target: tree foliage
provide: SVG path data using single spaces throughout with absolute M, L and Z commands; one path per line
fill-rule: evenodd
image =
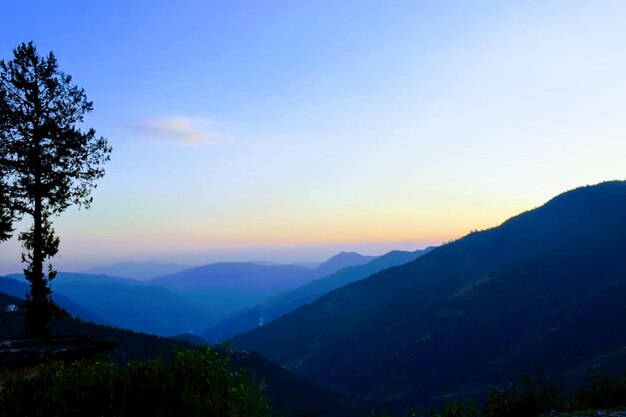
M 13 52 L 13 60 L 0 61 L 0 170 L 5 185 L 3 218 L 29 216 L 33 219 L 31 229 L 18 235 L 24 249 L 22 260 L 27 264 L 24 273 L 32 288 L 25 304 L 28 313 L 27 334 L 42 335 L 46 333 L 47 322 L 58 311 L 51 300 L 49 282 L 57 275 L 50 265 L 46 274 L 43 265 L 58 253 L 59 241 L 54 232 L 51 217 L 60 214 L 72 205 L 88 208 L 92 201 L 91 192 L 96 185 L 96 181 L 104 175 L 103 164 L 108 161 L 111 150 L 105 138 L 96 136 L 95 129 L 81 129 L 85 114 L 93 110 L 93 103 L 87 100 L 84 90 L 72 83 L 72 77 L 59 70 L 56 58 L 52 52 L 45 56 L 39 56 L 34 43 L 20 44 Z

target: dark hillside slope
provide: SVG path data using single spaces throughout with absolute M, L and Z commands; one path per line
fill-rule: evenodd
M 457 241 L 438 248 L 408 264 L 385 270 L 366 279 L 345 286 L 260 329 L 233 338 L 234 347 L 253 349 L 311 381 L 330 387 L 354 398 L 373 399 L 397 409 L 437 398 L 484 396 L 487 385 L 510 382 L 511 375 L 540 367 L 557 378 L 575 374 L 580 367 L 598 357 L 626 346 L 624 287 L 626 283 L 626 182 L 615 181 L 577 189 L 558 196 L 539 208 L 519 215 L 492 229 L 473 233 Z
M 231 313 L 215 326 L 203 333 L 206 339 L 212 342 L 217 342 L 268 323 L 301 306 L 312 301 L 333 290 L 354 281 L 365 278 L 384 269 L 409 262 L 432 249 L 428 248 L 411 252 L 403 251 L 393 251 L 373 259 L 367 263 L 343 268 L 327 276 L 312 281 L 292 290 L 274 296 L 251 308 Z

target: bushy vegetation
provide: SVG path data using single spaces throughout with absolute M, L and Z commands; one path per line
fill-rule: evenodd
M 520 390 L 515 384 L 508 390 L 494 387 L 490 389 L 486 403 L 485 410 L 483 414 L 484 417 L 528 417 L 535 416 L 554 409 L 557 405 L 558 389 L 556 385 L 548 383 L 545 377 L 541 376 L 534 381 L 529 375 L 525 374 L 522 378 L 522 385 Z
M 77 417 L 125 417 L 209 416 L 218 417 L 263 417 L 269 414 L 267 402 L 261 393 L 262 386 L 251 383 L 246 373 L 230 368 L 228 354 L 209 348 L 201 350 L 177 350 L 173 352 L 171 364 L 167 364 L 162 358 L 143 362 L 131 362 L 123 367 L 107 359 L 66 363 L 51 360 L 38 368 L 19 372 L 3 371 L 0 375 L 0 416 L 12 417 L 16 416 Z
M 561 412 L 572 412 L 590 410 L 622 408 L 626 407 L 626 376 L 619 378 L 612 378 L 598 374 L 592 376 L 590 387 L 578 391 L 571 395 L 565 397 L 559 396 L 556 385 L 546 383 L 545 379 L 539 378 L 534 382 L 528 375 L 523 377 L 523 389 L 518 394 L 514 388 L 507 390 L 492 388 L 489 393 L 483 417 L 530 417 L 550 414 L 554 411 Z
M 558 414 L 569 415 L 573 413 L 603 409 L 611 409 L 626 408 L 626 376 L 619 378 L 610 378 L 600 374 L 591 376 L 591 386 L 564 397 L 559 395 L 559 391 L 556 384 L 549 383 L 543 374 L 533 379 L 527 374 L 522 376 L 520 384 L 514 383 L 507 389 L 492 387 L 489 392 L 482 411 L 472 403 L 453 402 L 440 409 L 432 409 L 428 412 L 418 409 L 408 409 L 403 417 L 534 417 Z M 387 417 L 385 414 L 377 417 Z
M 592 383 L 590 388 L 579 391 L 572 398 L 567 408 L 574 409 L 622 408 L 626 408 L 626 376 L 619 378 L 611 378 L 601 374 L 594 374 L 591 378 Z

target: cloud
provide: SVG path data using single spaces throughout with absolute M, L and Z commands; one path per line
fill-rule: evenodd
M 228 136 L 212 131 L 212 123 L 211 119 L 183 117 L 161 117 L 143 119 L 131 125 L 131 129 L 135 135 L 145 139 L 175 142 L 186 144 L 212 143 L 221 142 L 229 139 Z

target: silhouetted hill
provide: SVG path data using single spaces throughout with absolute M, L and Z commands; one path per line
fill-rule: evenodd
M 279 367 L 258 353 L 252 351 L 236 353 L 233 357 L 233 364 L 238 367 L 250 370 L 254 379 L 264 381 L 264 393 L 270 400 L 270 405 L 281 414 L 288 416 L 309 417 L 360 417 L 364 415 L 358 408 L 347 405 L 344 399 L 335 394 L 330 394 L 327 390 L 313 385 Z
M 488 385 L 507 384 L 514 375 L 541 368 L 550 376 L 565 381 L 590 364 L 623 364 L 626 336 L 624 321 L 626 310 L 626 182 L 615 181 L 577 189 L 558 196 L 541 207 L 516 216 L 496 228 L 474 233 L 438 248 L 408 264 L 384 270 L 366 279 L 346 285 L 264 327 L 236 337 L 232 341 L 235 347 L 255 350 L 311 381 L 358 399 L 372 399 L 396 411 L 406 406 L 453 398 L 483 398 Z M 606 361 L 607 355 L 617 359 Z
M 85 274 L 96 275 L 105 275 L 121 277 L 139 280 L 146 280 L 155 278 L 161 276 L 176 273 L 191 268 L 187 265 L 170 263 L 148 262 L 129 262 L 122 262 L 111 265 L 99 265 L 84 271 Z
M 205 339 L 197 335 L 192 333 L 186 332 L 187 333 L 182 333 L 177 335 L 171 336 L 174 339 L 178 340 L 194 345 L 207 345 L 208 343 Z
M 290 291 L 285 292 L 266 300 L 252 308 L 232 313 L 219 323 L 204 333 L 205 338 L 212 342 L 217 342 L 231 337 L 237 334 L 265 325 L 302 305 L 310 302 L 335 289 L 354 281 L 365 278 L 374 273 L 390 267 L 403 264 L 413 260 L 425 253 L 432 248 L 417 250 L 413 252 L 399 251 L 392 251 L 379 257 L 374 258 L 365 264 L 343 268 L 327 276 L 310 282 Z M 343 252 L 330 260 L 343 256 L 347 258 L 353 256 Z

